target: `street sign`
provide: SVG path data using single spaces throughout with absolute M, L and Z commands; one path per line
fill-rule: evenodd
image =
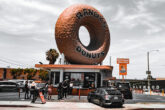
M 117 64 L 119 64 L 119 75 L 123 75 L 121 76 L 126 75 L 127 75 L 127 64 L 129 64 L 129 58 L 117 58 Z
M 121 63 L 123 64 L 119 64 L 119 74 L 122 75 L 127 75 L 127 64 L 123 63 L 125 64 Z
M 129 64 L 129 59 L 127 58 L 117 58 L 117 64 L 119 64 L 124 63 Z

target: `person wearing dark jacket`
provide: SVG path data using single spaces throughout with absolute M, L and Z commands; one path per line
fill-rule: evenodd
M 37 88 L 36 84 L 33 80 L 32 86 L 31 84 L 32 95 L 33 93 L 32 101 L 30 102 L 35 103 L 35 101 L 36 101 L 39 94 Z
M 58 88 L 57 87 L 58 96 L 58 100 L 62 99 L 63 97 L 63 90 L 62 83 L 60 81 Z
M 67 98 L 67 94 L 68 86 L 67 81 L 65 80 L 62 85 L 63 89 L 63 95 L 66 99 Z
M 25 88 L 25 99 L 29 99 L 29 90 L 28 85 L 28 81 L 26 81 Z

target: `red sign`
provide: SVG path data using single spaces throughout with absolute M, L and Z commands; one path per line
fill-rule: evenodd
M 117 64 L 124 63 L 129 64 L 129 59 L 127 58 L 117 58 Z
M 119 65 L 119 74 L 122 75 L 127 75 L 127 64 L 126 63 L 122 63 L 120 64 Z
M 42 93 L 43 92 L 39 92 L 39 95 L 43 104 L 47 103 L 46 102 Z
M 117 64 L 119 64 L 119 75 L 127 75 L 127 64 L 129 64 L 129 59 L 127 58 L 117 58 Z

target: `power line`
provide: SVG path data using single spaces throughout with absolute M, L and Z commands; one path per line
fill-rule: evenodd
M 11 64 L 18 66 L 22 66 L 15 63 L 9 62 L 2 59 L 0 59 L 1 62 L 3 62 Z
M 27 67 L 31 67 L 31 66 L 27 64 L 23 64 L 17 61 L 12 60 L 12 59 L 1 57 L 1 60 L 3 60 L 3 62 L 13 64 L 19 66 L 17 65 L 24 67 L 22 66 Z

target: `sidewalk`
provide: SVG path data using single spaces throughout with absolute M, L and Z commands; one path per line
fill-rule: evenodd
M 88 109 L 93 110 L 102 110 L 102 109 L 104 110 L 105 108 L 101 107 L 95 104 L 86 102 L 48 102 L 45 104 L 41 104 L 41 103 L 37 101 L 36 103 L 31 103 L 27 101 L 0 101 L 0 108 L 3 107 L 12 107 L 14 109 L 13 107 L 16 107 L 15 110 L 18 106 L 19 108 L 24 107 L 21 109 L 29 109 L 33 108 L 38 110 L 39 108 L 46 109 L 54 109 L 67 110 L 65 109 L 70 110 L 81 110 L 83 109 L 90 110 Z M 165 109 L 165 104 L 161 104 L 157 103 L 158 104 L 152 103 L 139 103 L 135 104 L 124 104 L 122 108 L 119 108 L 118 109 L 122 110 L 131 110 L 135 109 L 133 110 L 141 109 L 145 108 L 145 109 L 149 108 L 150 109 Z M 108 108 L 105 109 L 113 109 L 109 107 Z M 116 109 L 118 108 L 116 108 L 113 108 Z

